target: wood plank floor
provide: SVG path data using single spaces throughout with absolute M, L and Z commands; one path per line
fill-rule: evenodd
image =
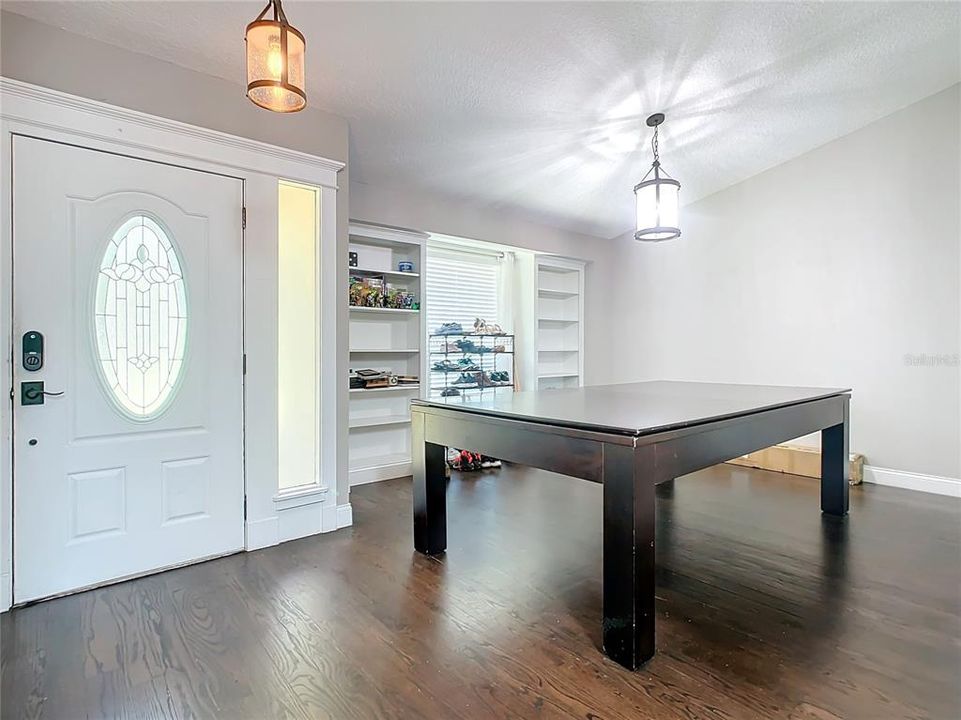
M 816 481 L 722 465 L 658 488 L 658 656 L 633 675 L 604 658 L 600 651 L 601 486 L 545 473 L 514 468 L 451 480 L 447 556 L 435 561 L 413 553 L 408 480 L 357 487 L 352 494 L 354 528 L 248 554 L 242 554 L 12 611 L 2 617 L 2 718 L 553 718 L 870 719 L 959 717 L 961 504 L 957 500 L 881 487 L 853 488 L 851 517 L 845 522 L 819 514 Z

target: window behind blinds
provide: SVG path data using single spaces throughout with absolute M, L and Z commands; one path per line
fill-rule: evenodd
M 465 332 L 472 332 L 475 319 L 482 318 L 489 322 L 500 322 L 498 315 L 499 308 L 501 269 L 501 258 L 493 255 L 484 255 L 429 245 L 427 253 L 426 302 L 428 334 L 435 333 L 442 324 L 452 322 L 459 323 Z M 428 371 L 430 382 L 430 398 L 438 398 L 446 382 L 456 382 L 457 374 L 447 376 L 443 373 Z M 434 339 L 427 344 L 430 350 L 438 350 L 444 347 L 445 340 Z M 431 366 L 436 361 L 444 359 L 444 356 L 432 355 L 428 358 Z M 454 355 L 449 358 L 455 362 L 460 356 Z
M 429 245 L 427 255 L 426 302 L 428 333 L 433 333 L 444 323 L 453 322 L 460 323 L 466 332 L 472 331 L 475 318 L 482 318 L 490 322 L 503 322 L 499 317 L 499 288 L 501 259 L 498 257 L 438 248 Z

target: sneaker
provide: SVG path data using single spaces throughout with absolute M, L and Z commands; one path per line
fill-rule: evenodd
M 465 372 L 457 379 L 456 383 L 460 385 L 477 386 L 477 380 L 475 376 L 466 372 Z
M 441 393 L 441 397 L 456 397 L 460 395 L 460 391 L 456 388 L 450 387 L 444 389 Z
M 477 353 L 481 352 L 480 348 L 471 340 L 465 338 L 455 341 L 455 344 L 460 351 L 466 353 Z
M 470 358 L 466 357 L 457 361 L 455 365 L 458 370 L 465 372 L 479 371 L 481 368 L 473 361 Z
M 456 335 L 463 334 L 463 327 L 458 323 L 444 323 L 435 331 L 434 335 Z

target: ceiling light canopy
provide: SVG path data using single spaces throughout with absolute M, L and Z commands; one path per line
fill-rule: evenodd
M 270 0 L 254 21 L 247 25 L 245 38 L 247 63 L 247 97 L 258 106 L 276 112 L 296 112 L 306 107 L 305 77 L 305 39 L 303 34 L 289 24 L 284 13 L 280 0 Z M 264 19 L 272 8 L 272 19 Z
M 658 128 L 665 118 L 664 113 L 656 113 L 647 118 L 646 124 L 654 129 L 652 140 L 653 162 L 651 168 L 641 181 L 634 188 L 636 199 L 636 226 L 635 239 L 641 241 L 662 241 L 677 238 L 682 234 L 679 228 L 679 197 L 680 183 L 662 170 L 659 161 Z

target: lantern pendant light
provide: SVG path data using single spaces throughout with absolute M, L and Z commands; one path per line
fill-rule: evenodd
M 652 141 L 653 161 L 651 168 L 634 190 L 636 198 L 636 231 L 634 236 L 636 240 L 657 242 L 677 238 L 682 234 L 679 228 L 679 197 L 680 183 L 668 175 L 660 166 L 658 142 L 658 126 L 664 122 L 665 116 L 661 113 L 656 113 L 647 118 L 646 124 L 654 129 Z
M 247 25 L 245 38 L 247 66 L 247 97 L 258 106 L 276 112 L 297 112 L 306 106 L 305 77 L 305 40 L 303 34 L 289 24 L 284 13 L 280 0 L 270 0 L 254 21 Z M 264 19 L 269 10 L 273 10 L 272 19 Z

